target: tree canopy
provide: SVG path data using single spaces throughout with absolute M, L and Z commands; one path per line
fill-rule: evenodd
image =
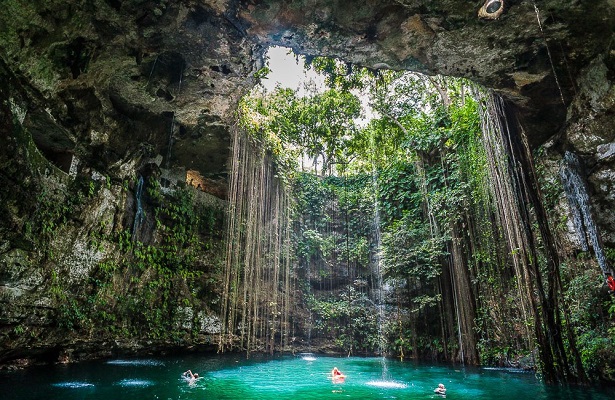
M 493 160 L 484 136 L 484 91 L 467 80 L 405 72 L 362 69 L 338 60 L 316 57 L 306 63 L 325 76 L 326 90 L 318 91 L 314 85 L 307 85 L 306 95 L 279 86 L 271 92 L 256 90 L 242 100 L 239 109 L 240 123 L 252 139 L 268 149 L 295 199 L 293 213 L 296 274 L 306 282 L 303 288 L 316 330 L 322 335 L 335 334 L 342 349 L 372 351 L 381 346 L 374 320 L 368 318 L 375 304 L 387 310 L 385 335 L 389 352 L 464 361 L 470 363 L 506 363 L 532 354 L 537 344 L 535 334 L 543 323 L 537 308 L 533 313 L 513 305 L 525 296 L 520 270 L 516 269 L 516 249 L 511 249 L 502 212 L 493 185 L 493 162 L 505 164 L 506 160 Z M 588 321 L 567 328 L 595 332 Z M 526 233 L 533 238 L 545 235 L 530 223 Z M 536 248 L 530 257 L 544 257 L 543 248 Z M 575 353 L 574 343 L 568 343 L 570 354 Z

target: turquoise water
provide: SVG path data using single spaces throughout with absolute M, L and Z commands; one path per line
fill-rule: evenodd
M 183 399 L 386 399 L 443 399 L 432 391 L 440 382 L 447 387 L 446 399 L 512 399 L 516 400 L 571 399 L 605 400 L 615 398 L 612 392 L 595 388 L 565 388 L 544 385 L 531 374 L 513 370 L 477 369 L 440 365 L 428 365 L 388 360 L 384 363 L 381 358 L 335 358 L 305 354 L 301 355 L 247 360 L 242 356 L 194 356 L 148 359 L 123 359 L 46 367 L 37 367 L 22 371 L 0 373 L 0 400 L 46 399 L 110 399 L 150 399 L 154 400 Z M 335 365 L 348 377 L 341 383 L 333 383 L 328 374 Z M 200 374 L 201 378 L 192 384 L 181 377 L 181 373 L 188 369 Z

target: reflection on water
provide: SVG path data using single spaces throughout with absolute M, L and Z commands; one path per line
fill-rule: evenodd
M 164 362 L 157 360 L 148 359 L 138 360 L 140 359 L 132 360 L 124 360 L 121 359 L 117 360 L 110 360 L 105 363 L 112 365 L 129 366 L 164 366 Z
M 123 379 L 117 383 L 117 385 L 127 387 L 125 386 L 130 386 L 143 387 L 152 386 L 154 383 L 151 381 L 139 379 Z
M 369 386 L 379 387 L 381 388 L 400 389 L 404 389 L 408 387 L 407 383 L 403 383 L 392 381 L 384 381 L 381 380 L 377 381 L 369 381 L 365 383 Z
M 311 353 L 303 353 L 300 355 L 302 360 L 307 361 L 316 361 L 317 358 Z
M 147 399 L 177 400 L 204 399 L 233 399 L 248 400 L 259 399 L 292 400 L 315 399 L 382 399 L 443 399 L 432 392 L 439 382 L 447 387 L 447 399 L 480 400 L 485 399 L 512 400 L 529 399 L 533 400 L 578 399 L 604 400 L 613 398 L 606 389 L 563 387 L 543 385 L 531 372 L 494 368 L 472 369 L 459 366 L 427 365 L 387 360 L 387 377 L 383 380 L 381 358 L 336 358 L 304 353 L 299 355 L 272 358 L 258 357 L 248 360 L 242 355 L 221 355 L 174 357 L 154 359 L 116 360 L 28 369 L 24 371 L 0 372 L 0 396 L 1 400 L 60 399 L 126 400 Z M 343 382 L 331 382 L 330 372 L 334 366 L 347 376 Z M 181 373 L 189 369 L 202 375 L 197 381 L 189 382 L 181 378 Z
M 502 367 L 483 367 L 482 369 L 486 370 L 495 371 L 500 371 L 510 373 L 530 373 L 530 371 L 523 369 L 518 368 Z
M 61 383 L 56 383 L 52 384 L 52 386 L 59 387 L 69 388 L 73 389 L 80 388 L 94 387 L 94 385 L 90 383 L 84 382 L 59 382 Z

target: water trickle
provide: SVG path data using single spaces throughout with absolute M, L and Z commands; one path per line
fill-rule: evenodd
M 159 55 L 157 55 L 152 66 L 152 68 L 148 77 L 147 83 L 146 86 L 149 86 L 151 79 L 155 69 L 156 65 L 158 61 Z
M 563 92 L 556 72 L 551 53 L 550 49 L 548 45 L 547 41 L 540 18 L 540 13 L 538 7 L 534 1 L 534 7 L 539 28 L 544 41 L 550 63 L 553 73 L 556 84 L 558 88 L 562 104 L 566 105 L 564 98 Z
M 175 112 L 172 113 L 171 125 L 167 141 L 166 165 L 166 169 L 170 169 L 170 162 L 172 150 L 173 142 L 173 135 L 175 128 Z
M 613 272 L 609 266 L 601 242 L 599 232 L 592 215 L 590 200 L 581 162 L 578 156 L 572 152 L 566 150 L 560 169 L 560 174 L 564 187 L 565 192 L 569 203 L 575 229 L 583 251 L 588 251 L 591 244 L 599 266 L 605 275 L 609 275 Z
M 386 382 L 390 378 L 385 351 L 386 346 L 385 327 L 385 305 L 386 305 L 382 263 L 382 244 L 380 208 L 378 196 L 378 171 L 375 164 L 375 160 L 372 158 L 372 183 L 373 205 L 374 214 L 373 215 L 373 224 L 374 236 L 376 247 L 374 254 L 374 258 L 373 273 L 375 276 L 376 287 L 372 289 L 374 293 L 373 296 L 378 313 L 377 327 L 378 329 L 378 352 L 381 356 L 382 378 L 382 382 Z M 370 143 L 373 149 L 372 154 L 376 154 L 375 142 L 373 137 Z
M 174 111 L 172 114 L 171 126 L 169 132 L 166 159 L 166 168 L 169 169 L 170 165 L 171 154 L 173 143 L 173 137 L 175 129 L 176 114 Z M 181 90 L 183 75 L 184 70 L 182 69 L 180 73 L 177 92 L 177 97 L 179 97 Z
M 139 175 L 135 189 L 135 200 L 136 208 L 134 222 L 133 221 L 132 239 L 133 241 L 137 239 L 137 233 L 140 226 L 142 222 L 144 217 L 142 205 L 142 194 L 144 182 L 143 176 Z
M 382 271 L 382 262 L 381 251 L 382 245 L 381 232 L 380 211 L 378 202 L 377 187 L 377 179 L 375 171 L 372 180 L 373 180 L 374 202 L 374 217 L 373 226 L 376 245 L 376 250 L 374 254 L 374 272 L 376 285 L 373 289 L 373 297 L 378 310 L 378 350 L 381 355 L 384 355 L 385 344 L 384 333 L 384 309 L 385 305 L 384 290 Z

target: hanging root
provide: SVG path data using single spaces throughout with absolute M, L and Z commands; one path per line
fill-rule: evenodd
M 499 18 L 502 14 L 504 10 L 505 5 L 504 0 L 486 0 L 483 6 L 479 9 L 478 14 L 478 18 L 491 19 L 495 19 Z

